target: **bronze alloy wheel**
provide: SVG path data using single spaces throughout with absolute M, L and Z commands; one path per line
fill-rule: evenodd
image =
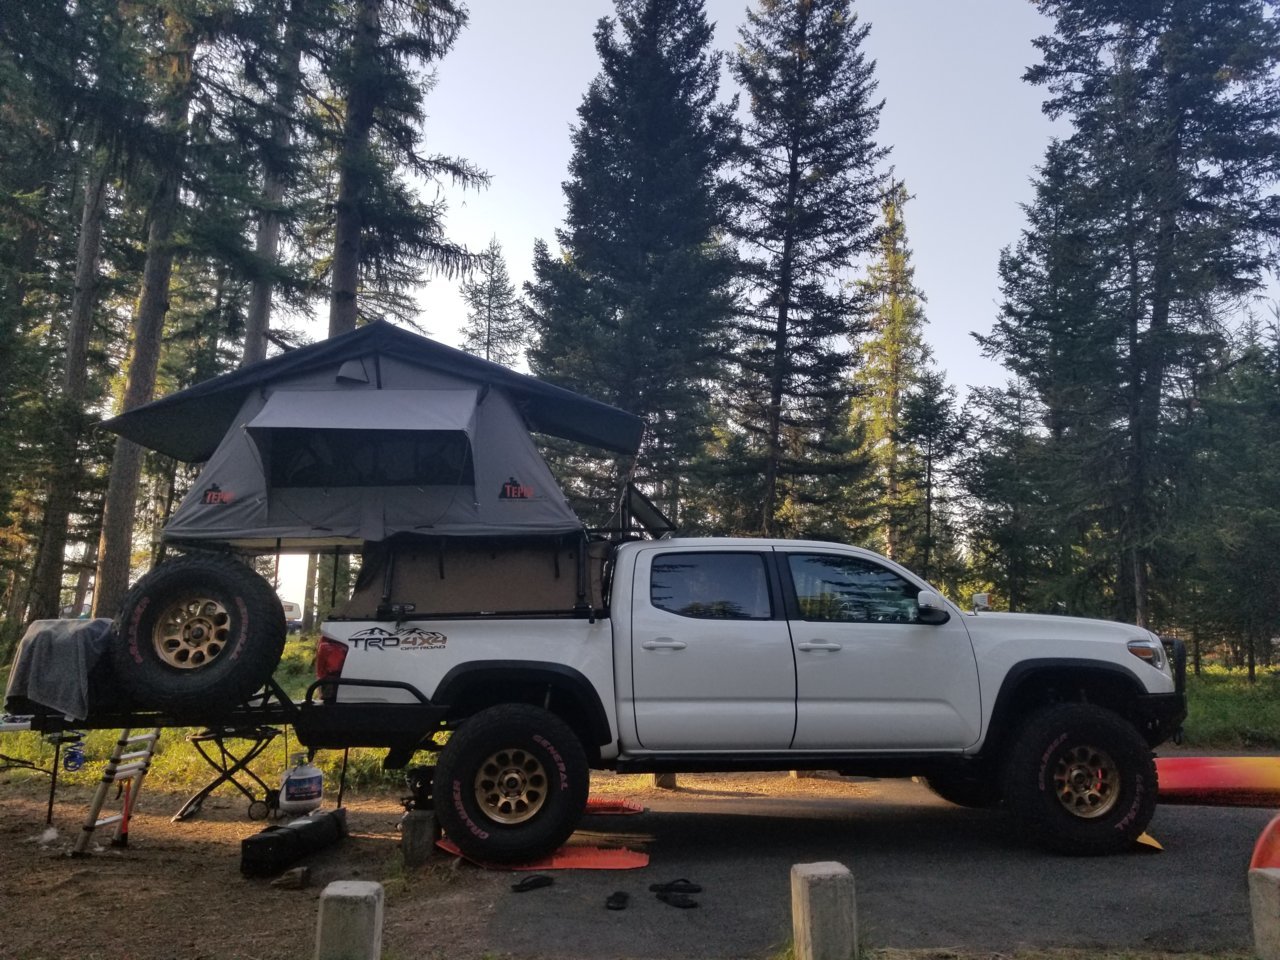
M 1116 804 L 1120 791 L 1120 775 L 1116 764 L 1109 754 L 1092 746 L 1080 745 L 1066 751 L 1058 758 L 1052 773 L 1053 784 L 1059 800 L 1065 809 L 1076 817 L 1091 819 L 1106 815 Z
M 519 748 L 498 750 L 480 765 L 475 778 L 475 794 L 478 803 L 485 814 L 495 821 L 506 824 L 517 824 L 528 820 L 538 813 L 547 798 L 547 774 L 541 761 L 530 752 Z
M 216 600 L 203 597 L 184 597 L 170 604 L 156 622 L 153 632 L 153 640 L 157 656 L 169 666 L 181 669 L 196 669 L 204 667 L 216 659 L 227 645 L 230 635 L 230 616 L 226 608 Z

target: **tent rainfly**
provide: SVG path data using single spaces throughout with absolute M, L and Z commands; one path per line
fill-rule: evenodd
M 349 334 L 283 354 L 181 391 L 103 423 L 105 427 L 140 444 L 185 461 L 207 461 L 195 485 L 175 511 L 164 532 L 165 540 L 182 543 L 218 543 L 245 550 L 301 549 L 354 546 L 399 535 L 449 536 L 550 535 L 582 530 L 531 438 L 531 430 L 622 453 L 636 452 L 644 423 L 630 414 L 378 321 Z

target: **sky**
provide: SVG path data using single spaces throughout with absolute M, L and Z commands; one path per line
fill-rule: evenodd
M 917 284 L 927 297 L 928 337 L 938 365 L 963 395 L 967 386 L 1003 383 L 1000 366 L 982 356 L 970 333 L 989 330 L 999 303 L 997 266 L 1000 249 L 1016 241 L 1024 219 L 1019 205 L 1031 199 L 1031 180 L 1054 127 L 1040 110 L 1042 91 L 1021 81 L 1022 73 L 1037 60 L 1031 39 L 1052 29 L 1027 0 L 853 0 L 853 11 L 872 28 L 864 49 L 876 62 L 880 96 L 884 98 L 879 140 L 892 149 L 888 162 L 914 196 L 905 213 Z M 599 67 L 592 39 L 596 22 L 614 11 L 612 0 L 472 0 L 469 25 L 437 68 L 437 84 L 427 97 L 426 150 L 466 158 L 491 173 L 491 186 L 482 192 L 446 190 L 448 236 L 477 250 L 497 236 L 517 291 L 530 278 L 533 242 L 542 237 L 555 249 L 555 232 L 564 219 L 562 186 L 571 152 L 570 133 L 582 97 Z M 465 312 L 456 281 L 436 277 L 424 292 L 422 325 L 434 338 L 456 346 Z M 716 48 L 732 51 L 748 5 L 742 0 L 707 0 L 707 15 L 716 26 Z M 720 92 L 726 100 L 735 89 L 726 75 Z

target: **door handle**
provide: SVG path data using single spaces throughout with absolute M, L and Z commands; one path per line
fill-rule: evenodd
M 685 642 L 666 638 L 650 640 L 643 641 L 641 645 L 644 650 L 678 650 L 685 649 L 687 645 Z
M 796 644 L 798 650 L 807 652 L 816 651 L 821 651 L 834 652 L 843 649 L 839 643 L 823 641 L 809 641 Z

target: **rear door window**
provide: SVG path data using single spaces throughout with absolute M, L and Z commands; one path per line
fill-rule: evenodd
M 761 554 L 742 552 L 680 552 L 657 555 L 653 561 L 650 580 L 650 602 L 654 607 L 682 616 L 700 619 L 769 620 L 773 615 L 765 559 Z

